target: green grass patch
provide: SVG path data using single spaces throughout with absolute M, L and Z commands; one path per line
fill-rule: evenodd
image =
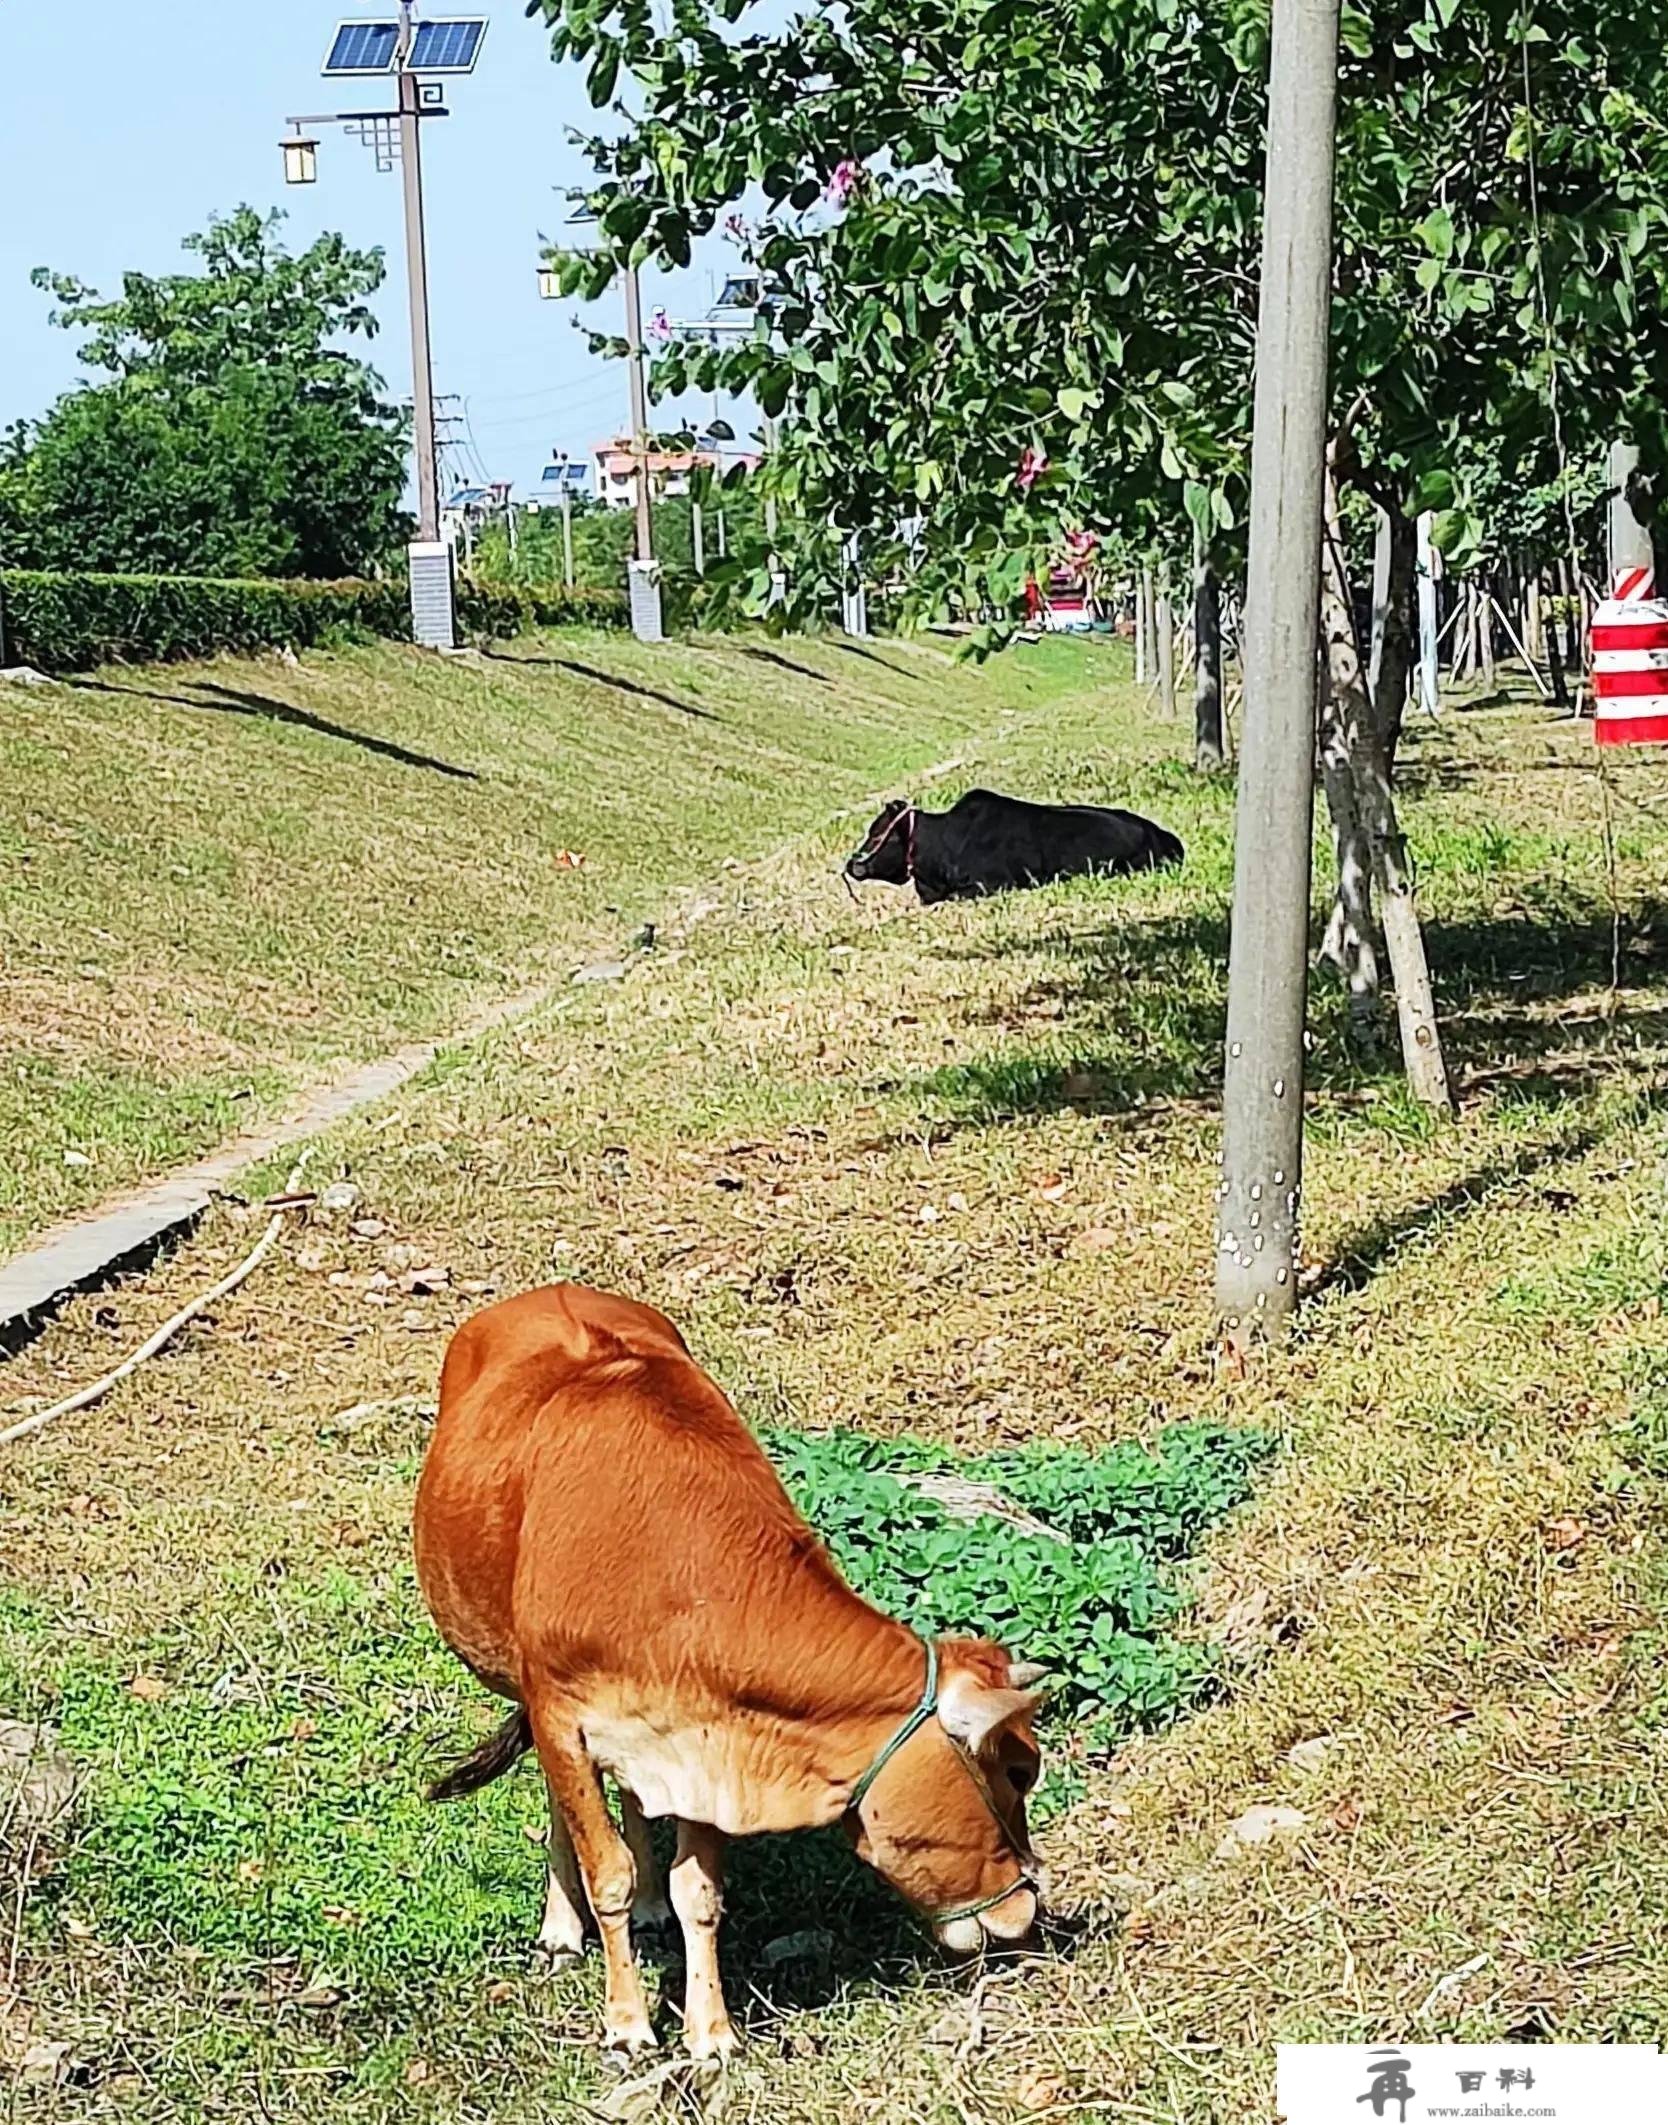
M 89 1766 L 82 1831 L 36 1905 L 37 1925 L 70 1914 L 108 1935 L 215 1957 L 234 1973 L 279 1959 L 303 1981 L 365 1998 L 454 1978 L 523 1952 L 539 1899 L 538 1862 L 522 1832 L 537 1826 L 543 1793 L 532 1776 L 503 1780 L 472 1805 L 439 1809 L 421 1799 L 423 1778 L 460 1749 L 480 1698 L 428 1624 L 408 1570 L 373 1579 L 333 1571 L 309 1586 L 228 1580 L 209 1625 L 180 1627 L 120 1670 L 78 1648 L 43 1676 L 27 1650 L 37 1620 L 19 1612 L 7 1622 L 4 1701 L 46 1711 L 73 1760 Z M 989 1634 L 1057 1672 L 1051 1716 L 1087 1722 L 1096 1741 L 1151 1726 L 1195 1700 L 1215 1669 L 1210 1648 L 1175 1635 L 1189 1604 L 1173 1568 L 1210 1524 L 1243 1499 L 1269 1442 L 1259 1433 L 1185 1424 L 1148 1449 L 1126 1443 L 1099 1455 L 1036 1447 L 960 1461 L 922 1439 L 881 1440 L 848 1432 L 770 1435 L 768 1446 L 792 1492 L 859 1590 L 924 1634 Z M 1051 1527 L 1045 1536 L 985 1514 L 965 1521 L 906 1484 L 906 1476 L 949 1472 L 991 1486 Z M 849 1874 L 849 1860 L 813 1841 L 797 1885 L 792 1845 L 765 1862 L 767 1877 L 794 1900 Z

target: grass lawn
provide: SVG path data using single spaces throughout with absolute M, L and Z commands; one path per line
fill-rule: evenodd
M 1549 2033 L 1574 2040 L 1668 2035 L 1668 1341 L 1660 1094 L 1668 1057 L 1668 854 L 1655 764 L 1614 768 L 1612 868 L 1587 729 L 1477 704 L 1408 736 L 1408 807 L 1464 1113 L 1452 1126 L 1411 1108 L 1392 1068 L 1347 1053 L 1338 998 L 1316 988 L 1306 1315 L 1296 1341 L 1235 1377 L 1214 1363 L 1208 1296 L 1231 792 L 1196 781 L 1103 652 L 1055 645 L 1038 665 L 919 683 L 936 706 L 887 741 L 969 753 L 962 781 L 1134 803 L 1188 842 L 1181 872 L 927 910 L 877 890 L 854 907 L 831 872 L 849 822 L 716 876 L 709 919 L 552 1011 L 448 1054 L 404 1094 L 322 1145 L 314 1171 L 351 1177 L 362 1204 L 298 1232 L 247 1287 L 111 1399 L 1 1456 L 0 1712 L 49 1718 L 85 1780 L 69 1827 L 9 1841 L 14 1869 L 34 1868 L 0 2017 L 18 2117 L 529 2120 L 694 2114 L 686 2076 L 621 2080 L 595 2054 L 601 1975 L 537 1967 L 539 1790 L 529 1768 L 457 1809 L 426 1809 L 419 1784 L 495 1715 L 431 1638 L 406 1559 L 410 1492 L 444 1334 L 492 1291 L 571 1274 L 665 1306 L 755 1424 L 791 1436 L 836 1426 L 1001 1468 L 1064 1448 L 1097 1464 L 1185 1439 L 1272 1444 L 1171 1499 L 1174 1540 L 1137 1521 L 1152 1694 L 1100 1684 L 1050 1728 L 1041 1843 L 1081 1930 L 1044 1959 L 968 1974 L 942 1968 L 836 1842 L 765 1843 L 736 1853 L 724 1963 L 748 2047 L 720 2092 L 723 2116 L 757 2125 L 1102 2117 L 1223 2123 L 1271 2114 L 1275 2042 Z M 76 1304 L 5 1370 L 8 1409 L 90 1377 L 248 1245 L 249 1218 L 224 1205 L 150 1275 Z M 1269 1801 L 1296 1812 L 1274 1843 L 1225 1847 L 1229 1824 Z M 968 1624 L 1034 1612 L 1007 1583 L 955 1594 Z M 825 779 L 826 807 L 897 772 L 897 754 Z M 831 1534 L 857 1558 L 863 1531 L 823 1483 Z M 908 1573 L 890 1525 L 875 1568 Z
M 199 1153 L 274 1110 L 296 1087 L 454 1025 L 481 1003 L 556 978 L 664 912 L 668 887 L 700 877 L 731 855 L 754 857 L 961 747 L 1001 711 L 1072 683 L 1058 652 L 946 683 L 947 660 L 932 649 L 709 640 L 648 654 L 625 637 L 574 632 L 446 664 L 389 645 L 308 657 L 300 669 L 272 660 L 105 672 L 48 689 L 8 688 L 0 730 L 0 1162 L 0 1256 L 48 1221 Z

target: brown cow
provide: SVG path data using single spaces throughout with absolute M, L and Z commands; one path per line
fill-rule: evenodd
M 1036 1921 L 1037 1883 L 1024 1803 L 1040 1762 L 1031 1726 L 1038 1675 L 984 1640 L 923 1641 L 853 1593 L 797 1512 L 761 1449 L 666 1318 L 643 1305 L 575 1286 L 556 1286 L 491 1306 L 459 1329 L 445 1358 L 438 1420 L 417 1491 L 414 1544 L 421 1587 L 444 1638 L 484 1683 L 518 1707 L 490 1741 L 434 1788 L 437 1798 L 474 1790 L 536 1747 L 551 1802 L 548 1903 L 540 1942 L 556 1953 L 578 1953 L 582 1939 L 581 1882 L 603 1938 L 608 2042 L 632 2050 L 655 2042 L 630 1943 L 630 1922 L 663 1915 L 645 1817 L 676 1817 L 678 1842 L 669 1887 L 686 1945 L 685 2039 L 698 2058 L 734 2048 L 716 1960 L 725 1838 L 844 1822 L 859 1852 L 960 1952 L 1027 1936 Z M 625 1836 L 616 1830 L 603 1798 L 602 1771 L 621 1787 Z

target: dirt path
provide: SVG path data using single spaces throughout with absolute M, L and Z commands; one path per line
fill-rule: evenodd
M 85 1213 L 64 1221 L 0 1266 L 0 1353 L 14 1351 L 32 1337 L 68 1293 L 94 1288 L 112 1274 L 148 1262 L 157 1249 L 196 1223 L 213 1199 L 250 1168 L 348 1118 L 399 1090 L 440 1056 L 529 1017 L 557 1009 L 574 984 L 625 978 L 630 960 L 593 961 L 563 978 L 484 1005 L 455 1027 L 431 1040 L 413 1042 L 372 1063 L 341 1072 L 305 1090 L 276 1119 L 236 1135 L 210 1156 L 136 1190 L 125 1191 Z M 843 817 L 863 816 L 889 793 L 876 791 L 861 807 L 841 807 L 824 823 L 742 869 L 763 869 L 792 857 Z M 704 906 L 698 886 L 685 889 L 660 928 L 675 937 L 688 933 Z M 969 763 L 966 751 L 935 762 L 912 778 L 915 788 L 929 788 Z M 998 718 L 998 731 L 1010 729 L 1014 711 Z

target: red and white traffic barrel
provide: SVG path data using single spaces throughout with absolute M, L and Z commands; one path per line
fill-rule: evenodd
M 1617 572 L 1610 597 L 1595 607 L 1591 635 L 1596 741 L 1600 744 L 1668 743 L 1668 601 L 1654 597 L 1653 571 L 1647 567 L 1631 567 Z

